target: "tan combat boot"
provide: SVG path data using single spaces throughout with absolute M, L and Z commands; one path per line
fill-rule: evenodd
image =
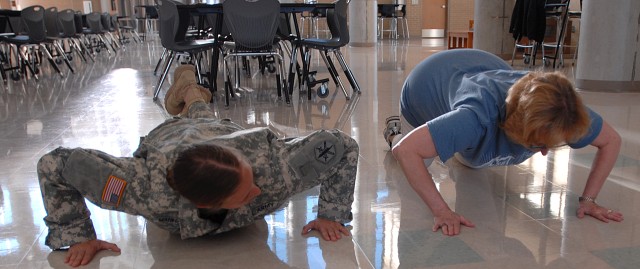
M 173 115 L 177 115 L 183 110 L 185 105 L 184 98 L 185 94 L 186 86 L 193 84 L 196 84 L 195 69 L 194 65 L 181 65 L 176 68 L 174 74 L 174 78 L 173 82 L 171 86 L 165 95 L 165 108 L 169 114 Z
M 211 101 L 212 96 L 211 92 L 206 88 L 196 84 L 191 84 L 186 86 L 185 85 L 184 94 L 184 105 L 183 109 L 180 114 L 186 116 L 188 112 L 190 106 L 194 103 L 200 101 L 207 104 Z

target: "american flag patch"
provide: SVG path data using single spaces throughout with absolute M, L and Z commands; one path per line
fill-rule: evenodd
M 111 175 L 108 179 L 103 191 L 102 198 L 102 202 L 118 207 L 122 196 L 122 195 L 127 184 L 127 182 L 115 176 Z

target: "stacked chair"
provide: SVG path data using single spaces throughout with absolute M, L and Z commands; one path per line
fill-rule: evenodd
M 117 30 L 120 37 L 120 41 L 122 44 L 126 40 L 130 39 L 136 42 L 143 42 L 139 34 L 136 29 L 137 29 L 137 20 L 133 19 L 125 20 L 126 24 L 121 23 L 116 15 L 112 15 L 111 19 L 113 24 Z M 129 37 L 126 36 L 128 33 Z
M 64 76 L 51 53 L 47 45 L 53 46 L 53 41 L 47 37 L 47 33 L 45 25 L 45 9 L 41 6 L 36 5 L 25 8 L 21 11 L 22 27 L 26 30 L 26 34 L 2 38 L 2 41 L 6 43 L 11 47 L 10 51 L 15 53 L 18 63 L 18 68 L 24 75 L 28 71 L 34 78 L 38 79 L 39 65 L 41 61 L 40 52 L 46 57 L 51 65 L 59 75 Z M 12 73 L 12 79 L 19 79 L 20 75 L 17 70 Z M 62 55 L 65 52 L 58 52 Z
M 91 13 L 86 15 L 86 21 L 80 12 L 69 9 L 60 11 L 55 7 L 45 8 L 39 5 L 34 5 L 15 12 L 16 15 L 10 14 L 4 20 L 0 20 L 0 28 L 5 32 L 15 34 L 0 37 L 0 72 L 6 84 L 8 75 L 14 80 L 18 80 L 23 77 L 32 77 L 38 80 L 43 67 L 41 63 L 48 61 L 53 70 L 59 75 L 65 76 L 60 67 L 64 63 L 71 73 L 76 73 L 72 63 L 73 57 L 78 57 L 79 61 L 85 63 L 90 59 L 95 62 L 93 52 L 101 49 L 114 50 L 121 46 L 121 29 L 115 21 L 116 17 L 108 14 Z M 132 29 L 130 37 L 139 39 Z M 84 27 L 85 22 L 88 27 Z
M 106 49 L 108 53 L 111 53 L 110 47 L 115 52 L 116 48 L 114 44 L 108 38 L 104 29 L 102 25 L 102 15 L 97 12 L 93 12 L 86 15 L 86 22 L 88 27 L 83 29 L 83 34 L 85 42 L 88 48 L 92 51 L 100 52 L 102 48 Z
M 100 23 L 101 21 L 102 31 L 103 35 L 107 37 L 107 39 L 115 50 L 121 47 L 122 45 L 117 27 L 113 24 L 112 16 L 108 13 L 104 12 L 104 13 L 100 14 Z
M 58 16 L 58 11 L 56 7 L 52 7 L 45 10 L 45 24 L 47 36 L 47 39 L 50 43 L 49 48 L 53 47 L 58 57 L 63 59 L 67 66 L 73 74 L 75 72 L 68 57 L 63 47 L 64 43 L 63 43 L 66 39 L 62 37 L 60 27 L 60 22 Z
M 76 14 L 74 10 L 70 9 L 66 9 L 58 12 L 58 19 L 61 30 L 61 34 L 60 37 L 66 39 L 72 53 L 74 52 L 85 62 L 87 62 L 87 56 L 94 62 L 96 61 L 85 46 L 85 44 L 82 40 L 82 36 L 78 34 L 76 27 Z M 82 31 L 82 26 L 80 23 L 80 34 Z

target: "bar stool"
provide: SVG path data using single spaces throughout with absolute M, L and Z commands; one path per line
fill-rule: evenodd
M 378 4 L 378 36 L 382 39 L 384 32 L 389 32 L 391 37 L 395 39 L 399 39 L 398 26 L 400 29 L 404 38 L 408 38 L 409 34 L 408 23 L 406 17 L 406 5 L 402 4 Z M 384 21 L 389 18 L 388 28 L 389 29 L 385 30 L 385 25 Z

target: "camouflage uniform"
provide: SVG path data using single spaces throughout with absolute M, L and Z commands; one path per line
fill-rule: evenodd
M 317 216 L 346 224 L 352 219 L 351 211 L 358 159 L 358 145 L 353 139 L 339 131 L 317 131 L 307 136 L 293 139 L 278 139 L 274 133 L 266 128 L 244 129 L 228 120 L 215 119 L 207 104 L 199 102 L 191 106 L 187 118 L 168 120 L 151 131 L 141 142 L 133 157 L 114 157 L 98 150 L 58 148 L 43 156 L 38 163 L 38 174 L 47 216 L 43 219 L 49 229 L 45 244 L 54 249 L 97 238 L 84 198 L 103 208 L 142 216 L 166 230 L 180 234 L 183 239 L 209 234 L 215 234 L 246 226 L 282 207 L 292 195 L 321 184 Z M 234 148 L 244 155 L 252 166 L 255 184 L 261 189 L 261 194 L 249 204 L 238 209 L 228 210 L 218 222 L 200 217 L 197 207 L 173 190 L 166 182 L 166 171 L 173 163 L 180 151 L 187 147 L 199 143 L 213 143 Z

